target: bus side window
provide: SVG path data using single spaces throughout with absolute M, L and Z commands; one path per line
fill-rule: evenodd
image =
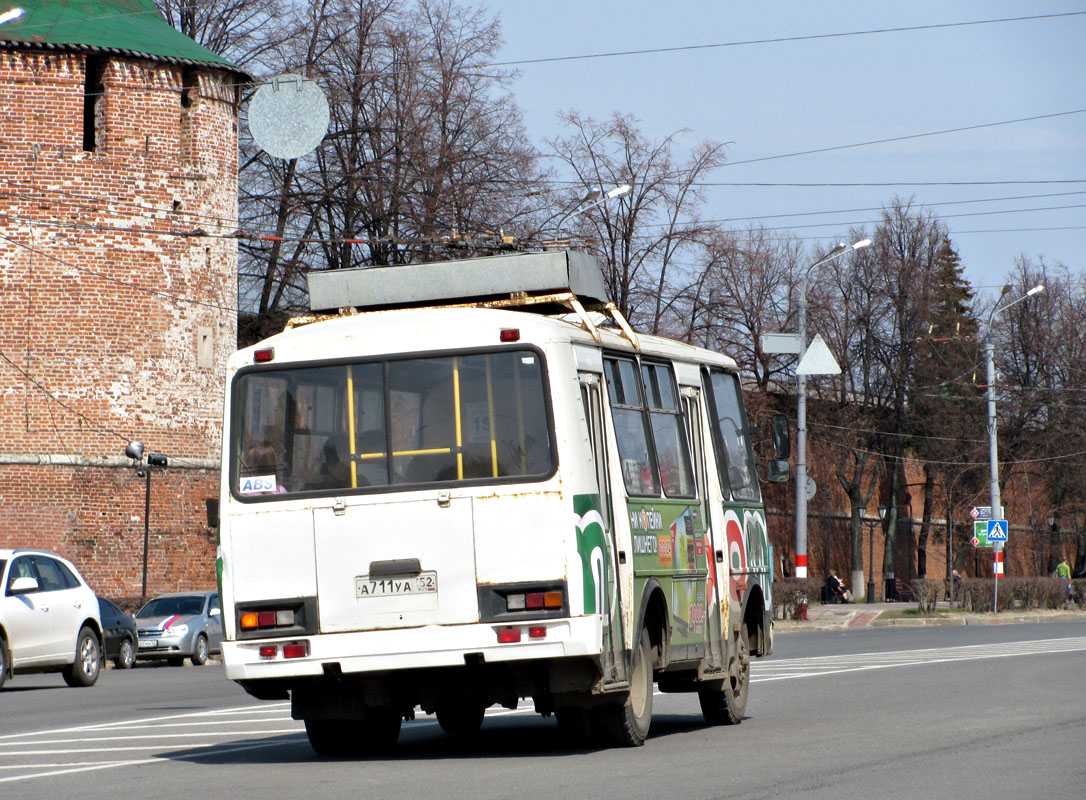
M 669 497 L 691 497 L 695 496 L 688 444 L 684 429 L 675 382 L 670 367 L 665 364 L 642 364 L 642 370 L 649 417 L 665 495 Z
M 656 496 L 660 494 L 654 454 L 651 449 L 642 396 L 642 389 L 635 363 L 632 359 L 606 358 L 604 362 L 605 374 L 624 481 L 629 495 Z
M 760 500 L 760 491 L 742 393 L 737 377 L 714 368 L 708 371 L 705 384 L 708 391 L 708 405 L 720 478 L 725 491 L 730 490 L 733 499 L 755 501 Z

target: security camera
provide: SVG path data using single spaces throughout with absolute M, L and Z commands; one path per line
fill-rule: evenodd
M 148 455 L 148 462 L 149 466 L 158 467 L 167 467 L 168 463 L 168 459 L 166 455 L 160 454 L 152 453 Z
M 138 441 L 132 441 L 125 447 L 125 455 L 130 458 L 138 462 L 142 460 L 144 448 L 143 444 Z

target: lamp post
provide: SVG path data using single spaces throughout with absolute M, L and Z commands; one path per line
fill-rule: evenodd
M 604 204 L 609 200 L 622 196 L 631 191 L 632 187 L 627 183 L 604 192 L 600 189 L 592 189 L 582 198 L 578 202 L 576 208 L 561 218 L 556 226 L 557 234 L 561 236 L 563 226 L 571 219 L 594 208 Z
M 147 466 L 140 471 L 143 460 L 144 446 L 140 441 L 132 441 L 125 447 L 125 455 L 132 460 L 137 468 L 137 477 L 145 477 L 145 498 L 141 596 L 141 603 L 146 600 L 149 539 L 149 521 L 151 494 L 151 477 L 152 467 L 165 468 L 168 464 L 167 456 L 151 452 L 147 456 Z
M 991 515 L 993 519 L 999 519 L 1002 515 L 999 481 L 997 446 L 997 419 L 996 415 L 994 346 L 992 331 L 996 314 L 1044 290 L 1044 284 L 1038 284 L 1023 295 L 1001 307 L 999 303 L 1011 290 L 1010 284 L 1004 287 L 989 316 L 985 341 L 989 450 Z M 993 614 L 998 612 L 998 586 L 1000 555 L 1002 551 L 1002 544 L 996 541 L 993 545 Z
M 873 536 L 876 525 L 883 520 L 887 509 L 885 506 L 878 506 L 878 520 L 874 521 L 870 521 L 869 536 L 869 571 L 866 590 L 868 603 L 875 603 L 874 558 Z
M 795 528 L 796 550 L 795 578 L 807 578 L 807 494 L 806 433 L 806 376 L 797 370 L 797 450 L 796 473 L 796 515 Z M 797 331 L 799 342 L 799 361 L 803 356 L 807 347 L 806 331 L 807 292 L 809 276 L 815 269 L 848 253 L 871 245 L 871 239 L 864 239 L 849 245 L 843 242 L 839 243 L 828 253 L 805 269 L 803 275 L 798 302 L 798 320 Z
M 7 11 L 0 13 L 0 25 L 16 19 L 22 16 L 25 11 L 21 8 L 16 7 Z

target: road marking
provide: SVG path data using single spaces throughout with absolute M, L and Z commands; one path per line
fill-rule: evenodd
M 1065 638 L 913 650 L 865 653 L 755 662 L 752 666 L 752 683 L 803 678 L 905 666 L 1034 655 L 1074 652 L 1086 650 L 1086 636 Z
M 99 762 L 88 765 L 84 761 L 77 766 L 65 765 L 58 769 L 52 769 L 47 771 L 7 777 L 0 777 L 0 784 L 20 780 L 48 777 L 129 766 L 143 765 L 156 763 L 161 764 L 168 760 L 160 757 L 103 762 Z M 263 742 L 232 747 L 219 747 L 204 753 L 192 753 L 187 755 L 188 758 L 199 758 L 211 755 L 221 755 L 268 747 L 292 745 L 302 738 L 297 737 L 287 741 Z M 42 765 L 24 765 L 24 768 L 40 769 Z
M 87 732 L 148 723 L 154 723 L 172 720 L 206 717 L 239 713 L 266 713 L 278 711 L 290 707 L 290 702 L 282 702 L 267 706 L 245 706 L 214 710 L 136 719 L 44 730 L 19 733 L 4 735 L 0 735 L 0 741 L 30 736 L 47 735 L 62 733 Z
M 290 707 L 289 701 L 269 705 L 249 706 L 159 716 L 12 734 L 0 736 L 0 757 L 33 757 L 98 753 L 113 754 L 158 751 L 153 757 L 97 761 L 45 762 L 0 765 L 0 769 L 10 774 L 0 777 L 0 784 L 23 780 L 169 762 L 170 751 L 178 747 L 177 739 L 189 742 L 185 757 L 191 760 L 272 747 L 292 746 L 307 740 L 300 721 L 289 727 L 238 730 L 229 726 L 260 721 L 275 724 L 290 720 L 283 712 Z M 752 664 L 752 683 L 823 676 L 896 667 L 1021 656 L 1086 651 L 1086 636 L 1056 639 L 763 661 Z M 527 703 L 515 709 L 490 710 L 487 717 L 534 713 L 534 704 Z M 216 738 L 260 735 L 269 739 L 234 744 L 211 741 Z M 150 727 L 183 729 L 187 732 L 123 735 Z M 428 726 L 438 724 L 432 716 L 414 720 L 411 726 Z M 161 740 L 158 744 L 131 744 L 131 740 Z M 212 725 L 223 726 L 224 730 L 192 730 Z M 83 744 L 87 747 L 55 748 L 63 744 Z M 229 719 L 235 715 L 246 719 Z

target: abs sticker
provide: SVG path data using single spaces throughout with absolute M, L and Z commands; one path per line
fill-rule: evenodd
M 239 493 L 246 494 L 273 492 L 277 492 L 277 483 L 276 476 L 274 474 L 263 476 L 252 476 L 241 479 L 239 487 Z

